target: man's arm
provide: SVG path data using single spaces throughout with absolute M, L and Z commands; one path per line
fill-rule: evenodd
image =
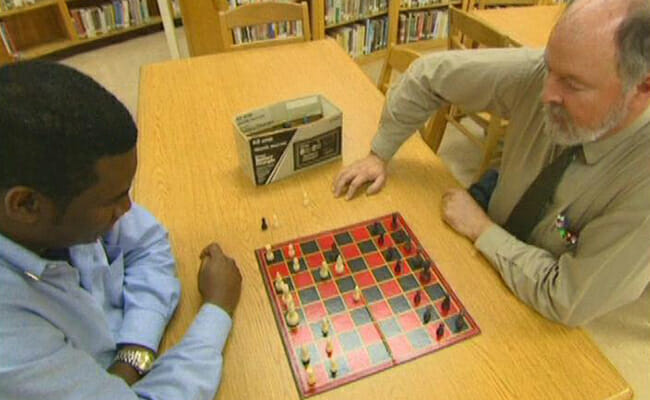
M 575 252 L 566 252 L 558 257 L 543 249 L 521 241 L 499 226 L 491 222 L 465 191 L 449 191 L 443 200 L 443 218 L 457 231 L 474 241 L 476 246 L 499 272 L 507 285 L 517 297 L 546 317 L 570 326 L 582 325 L 595 318 L 638 298 L 650 281 L 650 249 L 647 244 L 650 233 L 650 219 L 644 199 L 637 199 L 622 205 L 614 206 L 600 217 L 591 221 L 582 229 Z
M 418 129 L 422 127 L 429 117 L 444 105 L 451 103 L 459 105 L 468 111 L 487 111 L 505 117 L 525 92 L 523 86 L 529 73 L 541 59 L 541 52 L 522 49 L 488 49 L 484 50 L 462 52 L 458 51 L 433 53 L 416 60 L 402 76 L 399 82 L 389 90 L 383 110 L 377 133 L 372 142 L 370 155 L 347 167 L 335 179 L 332 190 L 337 197 L 347 191 L 346 198 L 351 198 L 356 190 L 365 182 L 374 182 L 369 191 L 369 195 L 381 189 L 386 178 L 385 165 L 407 139 Z
M 124 287 L 123 291 L 124 309 L 123 323 L 116 338 L 117 345 L 138 345 L 157 351 L 162 334 L 174 311 L 180 295 L 180 283 L 176 277 L 174 260 L 166 231 L 151 214 L 135 203 L 131 210 L 118 221 L 115 226 L 103 239 L 109 253 L 112 247 L 122 251 L 124 266 Z

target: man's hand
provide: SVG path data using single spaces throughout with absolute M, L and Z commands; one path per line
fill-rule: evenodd
M 365 192 L 369 195 L 379 192 L 384 185 L 386 180 L 386 162 L 371 152 L 368 156 L 355 162 L 342 170 L 334 180 L 332 190 L 336 198 L 342 195 L 347 186 L 346 200 L 351 199 L 359 187 L 367 182 L 373 182 Z
M 211 303 L 217 305 L 229 314 L 232 315 L 238 303 L 240 295 L 242 278 L 238 268 L 234 260 L 225 255 L 218 244 L 212 243 L 205 248 L 201 253 L 201 265 L 198 278 L 199 290 L 205 302 Z
M 450 189 L 442 196 L 442 208 L 443 220 L 459 233 L 467 237 L 474 242 L 486 229 L 490 227 L 493 223 L 487 215 L 466 190 L 460 189 Z

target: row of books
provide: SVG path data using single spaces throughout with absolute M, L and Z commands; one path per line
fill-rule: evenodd
M 438 0 L 400 0 L 400 8 L 404 9 L 405 8 L 411 8 L 424 7 L 433 5 L 448 4 L 448 1 Z
M 398 43 L 408 43 L 421 40 L 445 38 L 448 34 L 448 15 L 447 11 L 433 10 L 428 11 L 400 13 L 398 29 Z
M 360 18 L 366 16 L 386 11 L 388 7 L 388 0 L 326 0 L 325 7 L 325 24 L 330 25 L 342 23 Z
M 296 0 L 228 0 L 229 8 L 232 9 L 242 5 L 252 3 L 273 1 L 274 2 L 293 2 Z
M 31 5 L 35 4 L 36 0 L 0 0 L 0 11 L 6 11 L 11 10 L 15 8 L 19 8 L 24 6 Z
M 355 58 L 362 56 L 387 47 L 388 41 L 388 16 L 379 18 L 367 19 L 364 24 L 360 23 L 355 24 L 333 29 L 328 32 L 328 36 L 332 37 L 347 51 L 349 55 Z
M 20 53 L 16 46 L 14 41 L 13 36 L 8 25 L 7 25 L 5 21 L 0 21 L 0 38 L 8 54 L 17 59 L 21 58 L 20 57 Z
M 126 28 L 132 25 L 139 25 L 148 22 L 151 18 L 148 6 L 147 0 L 114 0 L 110 3 L 105 3 L 94 7 L 76 8 L 70 10 L 75 29 L 79 37 L 86 38 L 90 38 L 116 30 Z
M 285 21 L 244 27 L 233 28 L 233 40 L 235 44 L 239 44 L 261 40 L 269 40 L 277 38 L 286 38 L 294 36 L 303 36 L 302 25 L 302 21 Z

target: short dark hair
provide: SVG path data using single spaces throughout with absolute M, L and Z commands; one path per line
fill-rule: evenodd
M 641 82 L 650 71 L 650 6 L 646 0 L 642 1 L 633 2 L 629 10 L 628 14 L 621 23 L 616 32 L 615 38 L 618 54 L 618 70 L 619 76 L 624 83 L 625 92 Z
M 0 67 L 0 192 L 16 186 L 27 186 L 47 196 L 64 208 L 75 197 L 96 183 L 95 163 L 102 157 L 123 154 L 134 148 L 137 138 L 137 128 L 129 112 L 118 99 L 90 77 L 74 69 L 57 63 L 42 61 L 26 61 Z

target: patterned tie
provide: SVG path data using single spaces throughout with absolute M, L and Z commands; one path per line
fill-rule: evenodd
M 512 234 L 522 241 L 526 241 L 533 229 L 542 217 L 549 202 L 550 202 L 560 180 L 566 169 L 575 158 L 582 146 L 574 146 L 565 149 L 553 162 L 545 167 L 527 189 L 513 209 L 511 213 L 503 227 Z

